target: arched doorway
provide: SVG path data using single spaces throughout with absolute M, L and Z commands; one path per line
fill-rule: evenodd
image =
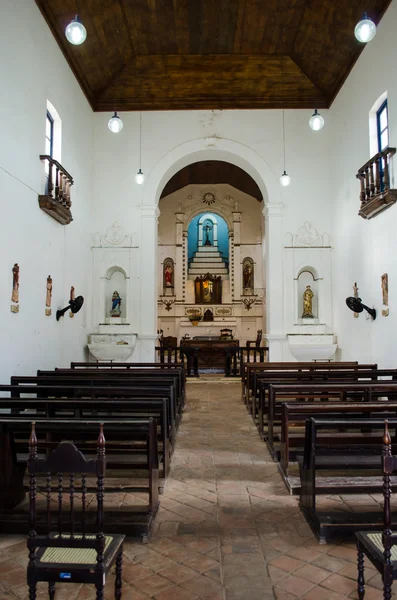
M 141 265 L 141 306 L 146 308 L 142 311 L 141 360 L 153 360 L 157 326 L 158 278 L 153 278 L 153 272 L 158 272 L 157 237 L 157 220 L 159 215 L 158 202 L 167 183 L 182 168 L 194 162 L 210 160 L 220 160 L 229 162 L 245 170 L 255 181 L 263 196 L 264 204 L 262 223 L 264 218 L 264 228 L 263 260 L 266 281 L 268 286 L 266 297 L 266 319 L 268 340 L 277 342 L 280 349 L 279 340 L 285 337 L 282 333 L 282 322 L 283 306 L 281 285 L 269 286 L 269 282 L 279 282 L 282 271 L 282 207 L 280 200 L 280 191 L 277 179 L 265 161 L 251 148 L 231 140 L 215 138 L 201 138 L 180 145 L 165 155 L 157 164 L 149 175 L 145 187 L 141 212 L 141 234 L 142 254 L 146 260 Z M 281 349 L 275 352 L 274 359 L 281 358 Z M 175 225 L 183 232 L 183 222 Z

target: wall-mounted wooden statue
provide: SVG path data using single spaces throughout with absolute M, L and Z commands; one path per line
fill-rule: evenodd
M 46 301 L 45 306 L 46 304 L 45 315 L 47 316 L 51 316 L 52 312 L 51 308 L 52 294 L 52 289 L 53 283 L 50 274 L 47 278 L 46 287 Z
M 386 316 L 385 317 L 389 316 L 388 299 L 388 274 L 384 273 L 381 277 L 382 300 L 383 305 L 382 312 L 382 316 Z
M 243 261 L 242 277 L 243 283 L 243 294 L 252 294 L 254 291 L 254 263 L 252 259 L 247 257 Z
M 74 286 L 71 286 L 70 291 L 70 298 L 69 302 L 72 303 L 75 299 L 75 290 Z M 70 318 L 74 318 L 74 313 L 71 311 L 69 311 L 69 316 Z
M 16 313 L 20 312 L 19 311 L 19 266 L 16 262 L 12 268 L 13 278 L 13 285 L 12 290 L 11 301 L 16 304 L 11 305 L 11 312 Z
M 359 297 L 358 294 L 359 289 L 356 282 L 355 282 L 353 286 L 353 296 L 354 298 L 358 298 Z M 354 318 L 358 318 L 359 317 L 359 313 L 355 312 L 354 313 Z

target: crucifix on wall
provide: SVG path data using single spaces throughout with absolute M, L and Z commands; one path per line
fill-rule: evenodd
M 203 228 L 204 233 L 205 231 L 206 236 L 206 240 L 204 244 L 206 246 L 212 246 L 209 235 L 210 231 L 214 228 L 208 222 Z

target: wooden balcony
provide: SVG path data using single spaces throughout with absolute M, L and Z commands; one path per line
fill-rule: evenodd
M 39 206 L 43 211 L 63 225 L 69 224 L 73 219 L 71 209 L 70 189 L 74 182 L 72 176 L 64 169 L 60 163 L 48 155 L 40 155 L 40 160 L 48 162 L 48 170 L 47 193 L 43 195 L 39 195 Z
M 390 189 L 390 176 L 391 158 L 396 152 L 396 148 L 387 148 L 377 154 L 358 170 L 356 177 L 360 180 L 361 187 L 360 196 L 361 207 L 358 214 L 366 219 L 370 219 L 384 211 L 397 201 L 397 189 Z

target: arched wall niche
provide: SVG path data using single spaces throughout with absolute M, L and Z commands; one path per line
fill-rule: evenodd
M 320 280 L 318 272 L 313 266 L 308 265 L 301 268 L 298 272 L 296 278 L 297 285 L 296 286 L 296 292 L 297 296 L 296 300 L 297 304 L 297 311 L 298 321 L 303 315 L 303 296 L 308 285 L 313 292 L 312 305 L 313 318 L 318 319 L 319 317 L 319 291 Z

